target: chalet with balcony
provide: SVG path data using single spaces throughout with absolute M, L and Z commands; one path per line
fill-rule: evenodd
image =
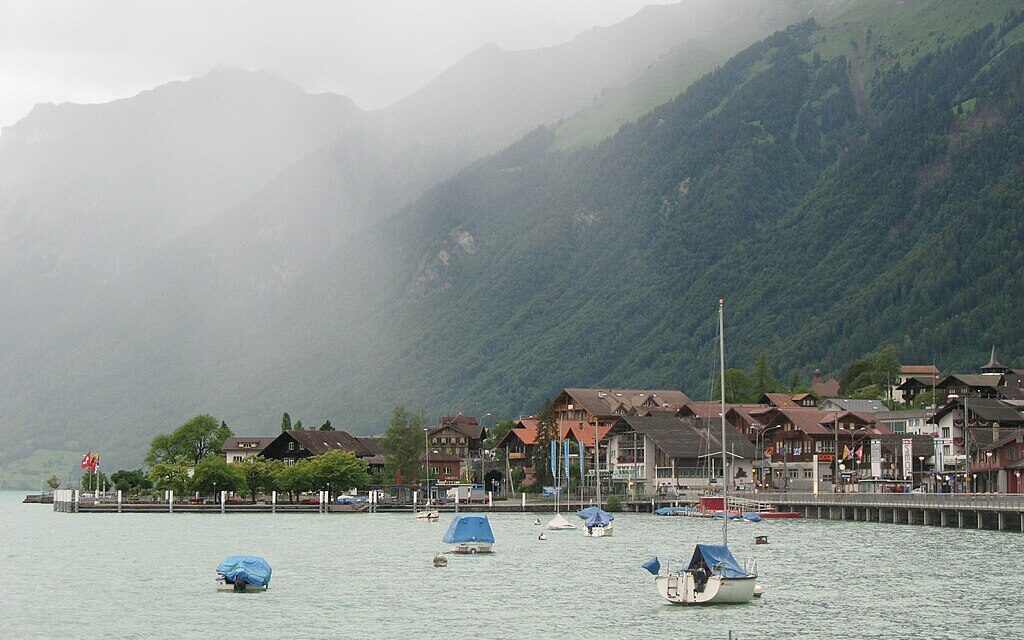
M 553 404 L 557 422 L 561 424 L 582 423 L 603 427 L 610 427 L 622 416 L 655 410 L 670 412 L 677 411 L 691 400 L 680 390 L 599 389 L 595 388 L 565 388 L 556 397 Z
M 799 393 L 795 394 L 785 393 L 763 393 L 759 399 L 757 404 L 765 405 L 778 408 L 812 408 L 818 406 L 818 399 L 813 393 Z
M 964 458 L 969 450 L 973 462 L 978 455 L 979 448 L 1000 440 L 1002 430 L 1024 428 L 1024 413 L 1020 404 L 995 398 L 959 397 L 951 399 L 926 421 L 939 433 L 936 438 L 937 472 L 962 466 L 965 470 Z M 965 415 L 967 419 L 967 428 L 965 432 Z
M 759 421 L 752 413 L 758 412 L 771 407 L 766 404 L 726 403 L 726 421 L 753 442 L 761 425 Z M 716 401 L 690 401 L 675 414 L 679 417 L 691 417 L 712 420 L 719 418 L 721 414 L 721 403 Z
M 644 495 L 680 495 L 702 492 L 721 484 L 725 475 L 721 467 L 721 420 L 710 420 L 692 417 L 682 417 L 663 412 L 645 416 L 627 415 L 616 421 L 609 433 L 609 451 L 612 482 L 629 491 Z M 726 423 L 726 454 L 731 461 L 727 480 L 732 487 L 749 485 L 751 481 L 752 464 L 755 451 L 749 440 L 730 424 Z
M 916 396 L 930 390 L 940 380 L 940 371 L 933 365 L 902 365 L 891 389 L 891 397 L 896 401 L 902 403 L 912 403 Z
M 510 469 L 522 469 L 524 473 L 523 484 L 534 484 L 535 478 L 533 460 L 539 428 L 539 420 L 533 417 L 519 418 L 514 426 L 494 447 L 505 450 Z M 572 443 L 583 442 L 585 451 L 584 470 L 589 475 L 593 475 L 594 446 L 595 437 L 598 444 L 602 479 L 608 474 L 607 449 L 607 439 L 611 427 L 596 427 L 591 424 L 576 422 L 558 424 L 558 441 L 568 440 Z M 578 455 L 578 446 L 572 446 L 572 455 Z
M 465 459 L 477 458 L 481 455 L 482 443 L 486 435 L 486 431 L 480 424 L 476 417 L 459 414 L 455 416 L 442 416 L 436 426 L 431 428 L 428 432 L 431 448 L 452 456 L 456 456 Z
M 1007 429 L 1001 428 L 993 435 L 997 436 L 989 442 L 980 446 L 977 452 L 972 454 L 972 477 L 978 491 L 1019 494 L 1024 492 L 1024 429 L 1020 428 Z
M 301 459 L 325 453 L 332 450 L 343 450 L 351 452 L 361 459 L 372 460 L 375 455 L 379 455 L 379 447 L 374 451 L 371 447 L 344 431 L 319 431 L 287 430 L 278 435 L 264 449 L 262 455 L 267 458 L 281 460 L 285 465 L 290 465 Z

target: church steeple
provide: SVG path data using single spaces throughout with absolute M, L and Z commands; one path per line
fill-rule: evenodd
M 981 373 L 986 373 L 1001 374 L 1007 372 L 1009 369 L 1003 365 L 997 360 L 995 346 L 994 344 L 992 348 L 990 360 L 986 365 L 981 368 Z

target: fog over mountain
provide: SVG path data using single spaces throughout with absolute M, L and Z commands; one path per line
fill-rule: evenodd
M 99 448 L 114 466 L 136 464 L 152 436 L 204 411 L 225 419 L 237 434 L 272 434 L 283 410 L 311 424 L 325 419 L 356 434 L 378 431 L 395 403 L 428 410 L 514 413 L 533 410 L 539 400 L 566 384 L 692 385 L 706 312 L 695 300 L 719 288 L 744 297 L 747 316 L 758 313 L 760 299 L 775 319 L 768 334 L 740 322 L 742 357 L 771 345 L 789 371 L 856 355 L 868 342 L 821 327 L 801 333 L 777 318 L 792 311 L 767 304 L 772 297 L 729 269 L 736 244 L 763 258 L 772 233 L 785 233 L 793 256 L 806 254 L 793 220 L 815 226 L 828 198 L 848 162 L 882 163 L 898 138 L 872 138 L 893 125 L 890 103 L 901 104 L 890 79 L 927 57 L 1018 7 L 1008 0 L 979 11 L 956 13 L 931 0 L 894 3 L 797 0 L 699 0 L 649 8 L 612 27 L 591 29 L 560 45 L 520 52 L 483 45 L 410 95 L 383 109 L 364 111 L 346 96 L 309 93 L 278 74 L 224 68 L 102 105 L 41 105 L 0 135 L 0 318 L 6 329 L 0 348 L 0 485 L 23 484 L 83 448 Z M 822 301 L 847 309 L 851 299 L 825 295 L 855 284 L 837 278 L 799 295 L 833 323 L 841 322 Z M 988 85 L 972 77 L 927 89 L 958 105 Z M 760 265 L 775 290 L 802 276 L 768 261 Z M 859 229 L 853 209 L 817 234 L 850 234 Z M 1009 119 L 1012 95 L 991 112 Z M 855 298 L 869 301 L 879 290 L 866 287 Z M 908 337 L 907 352 L 931 348 Z M 950 59 L 946 69 L 977 67 Z M 865 283 L 886 275 L 863 271 Z M 992 46 L 1013 47 L 1010 35 Z

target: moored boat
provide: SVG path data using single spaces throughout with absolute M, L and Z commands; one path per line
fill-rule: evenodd
M 672 604 L 691 605 L 736 604 L 748 602 L 753 599 L 757 585 L 756 580 L 756 573 L 743 569 L 737 562 L 726 545 L 710 545 L 698 544 L 690 561 L 686 568 L 677 572 L 657 573 L 656 582 L 661 597 Z
M 558 512 L 546 526 L 550 530 L 573 530 L 577 527 L 569 521 L 562 515 Z
M 220 563 L 217 569 L 216 585 L 219 591 L 262 591 L 268 588 L 272 572 L 270 565 L 262 557 L 238 555 L 240 556 L 230 556 Z
M 420 511 L 416 513 L 416 519 L 420 521 L 437 521 L 439 518 L 439 512 L 435 510 L 427 509 L 426 510 Z
M 604 537 L 611 536 L 613 532 L 612 520 L 615 518 L 612 515 L 600 509 L 597 509 L 586 517 L 584 535 L 591 537 Z
M 463 514 L 454 518 L 443 538 L 444 543 L 453 545 L 451 552 L 458 554 L 490 553 L 495 541 L 487 515 Z

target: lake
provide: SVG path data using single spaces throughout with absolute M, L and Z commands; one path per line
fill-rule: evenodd
M 695 543 L 720 541 L 719 521 L 623 513 L 616 518 L 615 537 L 592 539 L 575 532 L 547 532 L 548 540 L 540 542 L 534 514 L 493 514 L 496 553 L 489 556 L 451 556 L 447 568 L 433 568 L 432 556 L 447 547 L 440 540 L 452 515 L 433 523 L 416 522 L 411 514 L 55 514 L 48 505 L 20 504 L 24 493 L 4 492 L 0 494 L 0 638 L 602 638 L 727 638 L 730 629 L 736 638 L 1024 638 L 1024 617 L 1021 613 L 1024 536 L 1016 533 L 836 521 L 784 520 L 730 526 L 730 545 L 740 563 L 756 556 L 766 595 L 758 602 L 730 607 L 692 608 L 664 605 L 642 563 L 654 554 L 676 566 L 689 558 Z M 226 555 L 243 553 L 265 556 L 275 571 L 266 593 L 219 593 L 214 590 L 215 567 Z M 770 544 L 754 546 L 754 535 L 769 535 Z

